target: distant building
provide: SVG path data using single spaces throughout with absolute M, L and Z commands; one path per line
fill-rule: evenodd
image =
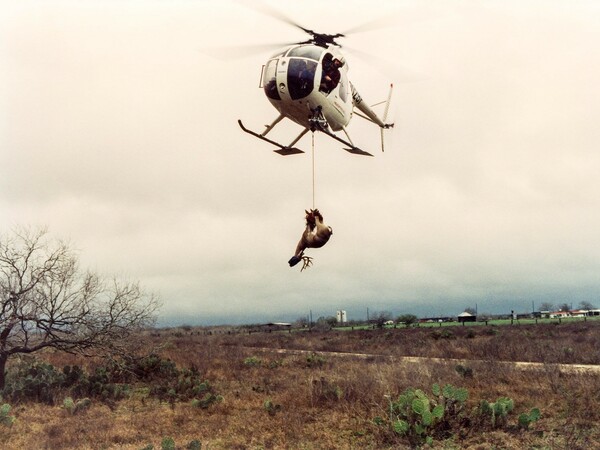
M 458 315 L 458 321 L 461 322 L 475 322 L 477 317 L 477 316 L 471 314 L 465 311 L 465 312 L 462 313 Z
M 426 318 L 421 318 L 419 319 L 419 323 L 439 323 L 448 322 L 452 322 L 455 320 L 451 317 L 424 317 Z
M 338 310 L 336 313 L 336 318 L 338 323 L 347 323 L 347 318 L 346 311 L 344 310 Z
M 292 326 L 292 324 L 291 323 L 281 322 L 271 322 L 269 323 L 261 324 L 257 325 L 257 330 L 254 331 L 262 331 L 270 332 L 274 331 L 291 330 Z
M 517 313 L 516 315 L 516 319 L 519 320 L 527 319 L 531 319 L 536 317 L 535 313 Z

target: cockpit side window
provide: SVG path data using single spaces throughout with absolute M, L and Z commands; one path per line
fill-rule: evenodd
M 288 79 L 288 85 L 290 96 L 293 100 L 301 99 L 309 95 L 312 91 L 314 87 L 314 79 L 317 66 L 317 62 L 309 59 L 291 58 L 289 62 L 287 75 Z
M 277 100 L 281 100 L 279 93 L 277 89 L 276 76 L 276 71 L 277 67 L 278 59 L 271 59 L 267 64 L 264 69 L 263 74 L 263 88 L 265 93 L 269 98 Z

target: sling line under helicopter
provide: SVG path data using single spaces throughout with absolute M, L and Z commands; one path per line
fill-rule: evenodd
M 315 154 L 314 135 L 314 131 L 311 136 L 311 149 L 312 181 L 312 203 L 313 211 L 315 208 Z
M 289 266 L 292 267 L 303 261 L 301 272 L 312 265 L 312 257 L 304 255 L 304 251 L 308 248 L 319 248 L 325 245 L 329 240 L 333 232 L 332 228 L 324 224 L 323 216 L 315 206 L 316 190 L 315 149 L 315 142 L 314 131 L 311 132 L 311 161 L 312 183 L 312 209 L 305 211 L 305 228 L 296 247 L 295 252 L 288 262 Z

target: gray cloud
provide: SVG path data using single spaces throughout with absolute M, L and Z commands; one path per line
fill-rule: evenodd
M 302 273 L 286 266 L 302 230 L 303 210 L 312 206 L 311 155 L 282 158 L 237 129 L 237 118 L 258 129 L 277 115 L 257 86 L 261 67 L 270 52 L 234 59 L 210 57 L 207 47 L 295 41 L 299 32 L 234 2 L 31 2 L 4 4 L 0 15 L 0 224 L 4 230 L 20 223 L 48 225 L 53 235 L 70 238 L 81 251 L 82 262 L 97 270 L 136 278 L 163 297 L 162 323 L 293 319 L 310 311 L 329 315 L 342 306 L 358 319 L 367 309 L 453 314 L 477 301 L 480 311 L 529 310 L 531 302 L 598 301 L 600 199 L 597 119 L 600 91 L 594 76 L 600 70 L 597 5 L 593 2 L 473 2 L 456 6 L 440 2 L 383 2 L 374 9 L 367 3 L 278 3 L 276 7 L 306 26 L 331 33 L 351 28 L 359 21 L 397 15 L 399 26 L 351 36 L 348 43 L 390 62 L 382 72 L 349 51 L 350 78 L 370 104 L 385 99 L 393 65 L 407 67 L 413 75 L 395 86 L 394 109 L 396 125 L 385 152 L 373 158 L 354 158 L 325 136 L 316 135 L 316 203 L 335 232 L 329 245 L 313 252 L 315 266 Z M 356 117 L 348 129 L 358 145 L 378 152 L 378 130 Z M 285 142 L 300 131 L 295 124 L 283 124 L 273 132 Z M 300 144 L 309 151 L 310 139 L 306 136 Z M 323 16 L 311 13 L 324 7 Z

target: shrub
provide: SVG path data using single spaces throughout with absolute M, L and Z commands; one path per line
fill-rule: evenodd
M 174 450 L 177 448 L 174 439 L 171 437 L 164 437 L 161 442 L 161 450 Z M 186 450 L 201 450 L 202 446 L 201 442 L 198 440 L 191 440 L 185 447 Z M 154 450 L 154 445 L 149 444 L 144 447 L 140 450 Z
M 433 443 L 432 430 L 435 425 L 443 416 L 443 406 L 436 404 L 432 410 L 430 400 L 424 392 L 419 389 L 407 389 L 390 407 L 392 424 L 393 430 L 398 434 L 406 436 L 413 445 L 417 445 L 425 442 L 429 444 Z
M 211 393 L 207 393 L 200 399 L 193 399 L 191 405 L 196 408 L 206 409 L 213 404 L 222 401 L 223 397 L 219 395 L 215 395 Z
M 153 354 L 140 358 L 129 358 L 120 361 L 110 360 L 89 375 L 78 366 L 66 366 L 60 371 L 49 364 L 32 359 L 25 359 L 9 371 L 6 384 L 2 394 L 14 401 L 28 400 L 54 404 L 56 399 L 67 397 L 84 397 L 84 399 L 74 404 L 72 398 L 62 403 L 65 409 L 72 413 L 86 409 L 89 401 L 86 397 L 99 398 L 104 401 L 114 401 L 130 397 L 141 388 L 133 390 L 129 383 L 147 383 L 147 395 L 168 401 L 187 400 L 212 392 L 212 388 L 208 381 L 203 380 L 198 370 L 193 367 L 188 369 L 178 369 L 172 361 L 164 359 Z
M 448 329 L 447 329 L 440 330 L 436 330 L 431 333 L 431 335 L 435 340 L 444 339 L 448 339 L 448 340 L 452 339 L 456 339 L 456 337 L 454 334 L 454 332 Z
M 306 366 L 311 368 L 316 367 L 321 367 L 325 364 L 326 360 L 324 357 L 314 352 L 312 353 L 306 357 Z
M 498 329 L 494 328 L 493 329 L 494 325 L 492 325 L 492 326 L 488 328 L 489 327 L 484 328 L 483 333 L 484 334 L 490 336 L 495 336 L 499 334 L 500 333 Z
M 390 400 L 390 424 L 393 431 L 397 434 L 406 437 L 413 446 L 418 446 L 425 443 L 431 445 L 435 436 L 441 435 L 455 423 L 459 422 L 468 394 L 467 390 L 463 388 L 456 388 L 448 383 L 442 388 L 436 383 L 432 389 L 432 397 L 428 396 L 425 392 L 419 389 L 407 389 L 394 401 Z M 382 418 L 376 418 L 376 423 L 383 423 Z
M 261 359 L 255 356 L 251 356 L 244 359 L 244 365 L 250 367 L 258 367 L 260 366 L 262 362 Z
M 161 449 L 164 450 L 175 450 L 175 448 L 176 448 L 174 439 L 171 437 L 164 437 L 161 443 Z
M 124 372 L 133 374 L 137 380 L 148 381 L 154 381 L 164 379 L 170 379 L 180 374 L 174 362 L 168 359 L 162 358 L 154 353 L 140 358 L 132 359 L 129 361 L 124 361 L 122 368 Z M 128 381 L 127 379 L 122 381 Z
M 523 413 L 519 415 L 518 420 L 519 427 L 523 429 L 528 430 L 531 423 L 535 422 L 540 419 L 541 413 L 538 408 L 534 408 L 528 413 Z
M 86 378 L 85 374 L 83 370 L 80 366 L 76 365 L 73 366 L 67 365 L 63 367 L 64 383 L 67 386 L 71 386 L 75 385 L 79 383 Z
M 514 401 L 507 397 L 500 397 L 494 403 L 490 403 L 485 400 L 481 400 L 478 411 L 481 416 L 485 418 L 489 418 L 492 428 L 498 428 L 506 425 L 508 414 L 514 409 Z
M 201 450 L 202 446 L 201 442 L 198 440 L 193 440 L 189 442 L 185 448 L 187 449 L 185 450 Z
M 396 319 L 396 323 L 403 324 L 408 327 L 409 326 L 417 322 L 419 318 L 415 315 L 411 314 L 403 314 L 405 315 L 401 315 Z
M 63 407 L 69 414 L 74 415 L 80 412 L 87 410 L 91 405 L 91 400 L 88 398 L 81 399 L 76 402 L 75 403 L 71 397 L 66 397 L 63 402 Z
M 73 412 L 75 408 L 75 404 L 72 398 L 70 397 L 66 397 L 63 402 L 63 408 L 71 414 L 73 414 Z
M 9 404 L 3 404 L 0 408 L 0 424 L 5 425 L 3 426 L 11 427 L 15 420 L 15 417 L 10 415 L 11 407 Z
M 319 379 L 314 379 L 311 384 L 310 389 L 311 398 L 313 402 L 324 403 L 341 400 L 344 396 L 344 392 L 342 388 L 338 385 L 330 382 L 323 377 Z
M 64 385 L 65 379 L 63 373 L 59 372 L 50 364 L 45 363 L 32 358 L 23 358 L 8 374 L 5 386 L 2 394 L 13 401 L 31 400 L 54 405 L 56 392 Z
M 281 405 L 277 404 L 275 404 L 269 399 L 267 399 L 264 403 L 263 405 L 265 410 L 266 410 L 269 415 L 273 416 L 281 409 Z
M 472 378 L 473 376 L 473 372 L 472 368 L 458 364 L 455 368 L 456 372 L 458 373 L 465 378 Z

